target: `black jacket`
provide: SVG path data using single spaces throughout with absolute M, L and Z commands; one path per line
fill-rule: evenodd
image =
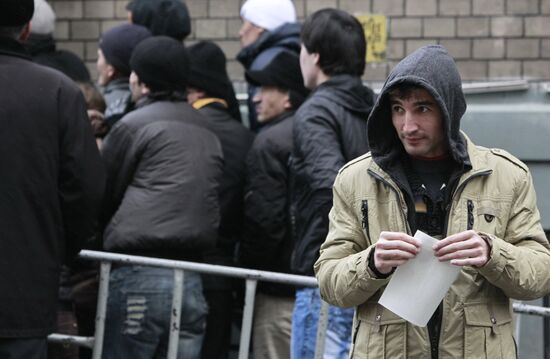
M 344 164 L 368 151 L 367 134 L 367 119 L 374 102 L 374 93 L 368 88 L 363 86 L 359 78 L 346 75 L 337 75 L 318 86 L 297 112 L 294 128 L 293 172 L 295 180 L 293 198 L 296 208 L 296 243 L 292 258 L 292 271 L 304 275 L 313 275 L 313 265 L 319 254 L 319 249 L 328 232 L 328 214 L 332 206 L 332 186 L 338 171 Z
M 24 45 L 29 52 L 34 62 L 60 71 L 69 77 L 74 81 L 79 82 L 91 82 L 91 77 L 89 71 L 82 59 L 75 54 L 67 50 L 57 49 L 52 35 L 31 34 Z
M 71 80 L 57 71 L 31 62 L 22 46 L 14 40 L 0 38 L 0 158 L 0 229 L 0 337 L 42 337 L 55 330 L 58 287 L 60 266 L 63 259 L 71 259 L 79 250 L 86 239 L 92 235 L 104 187 L 104 172 L 88 119 L 84 99 L 80 91 Z
M 294 118 L 292 113 L 287 113 L 264 126 L 256 138 L 247 158 L 245 210 L 245 225 L 240 248 L 240 260 L 243 265 L 257 269 L 290 273 L 290 258 L 293 244 L 292 237 L 290 189 L 291 185 L 290 176 L 289 160 L 292 150 L 292 130 Z M 264 292 L 275 295 L 292 295 L 293 291 L 292 287 L 262 283 L 259 289 Z
M 102 149 L 102 155 L 107 171 L 107 185 L 103 216 L 103 246 L 109 251 L 186 260 L 199 259 L 201 250 L 215 246 L 219 221 L 218 182 L 222 172 L 223 158 L 220 142 L 214 134 L 205 128 L 205 118 L 182 100 L 152 100 L 148 98 L 141 101 L 138 108 L 127 115 L 114 126 L 105 139 Z
M 234 256 L 235 248 L 240 236 L 243 222 L 243 208 L 245 163 L 246 157 L 253 140 L 253 134 L 231 116 L 226 108 L 218 103 L 212 103 L 199 109 L 200 113 L 205 117 L 206 125 L 220 140 L 224 158 L 223 174 L 221 178 L 219 190 L 220 210 L 220 217 L 219 235 L 216 248 L 204 252 L 203 258 L 206 263 L 225 265 L 234 265 Z M 214 280 L 223 278 L 215 275 L 203 284 L 209 289 L 215 287 L 217 282 L 221 285 L 224 280 L 220 281 Z
M 109 129 L 114 126 L 114 124 L 133 109 L 133 105 L 131 95 L 131 91 L 129 85 L 129 80 L 127 77 L 123 77 L 110 81 L 103 89 L 103 94 L 106 105 L 106 109 L 104 115 L 104 121 L 107 125 Z
M 271 31 L 264 31 L 256 41 L 250 45 L 242 49 L 237 55 L 237 60 L 244 66 L 245 70 L 263 69 L 267 63 L 269 63 L 278 52 L 273 50 L 281 49 L 291 51 L 299 54 L 301 46 L 300 35 L 301 25 L 297 23 L 286 23 Z M 256 131 L 262 126 L 257 121 L 256 110 L 253 98 L 256 92 L 257 88 L 249 83 L 248 88 L 248 106 L 249 122 L 251 130 Z M 271 51 L 271 55 L 259 57 L 268 50 Z

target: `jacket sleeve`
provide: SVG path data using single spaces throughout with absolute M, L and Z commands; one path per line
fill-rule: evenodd
M 504 238 L 489 235 L 492 241 L 491 259 L 479 271 L 489 282 L 503 290 L 508 297 L 519 300 L 530 300 L 538 298 L 550 293 L 550 247 L 540 223 L 540 215 L 536 205 L 536 197 L 530 173 L 525 172 L 525 176 L 518 182 L 516 192 Z
M 363 233 L 361 224 L 351 205 L 353 202 L 347 194 L 346 185 L 340 174 L 336 179 L 333 191 L 333 205 L 329 217 L 329 233 L 325 242 L 321 247 L 320 256 L 314 267 L 318 281 L 322 298 L 329 303 L 341 307 L 350 307 L 357 306 L 365 302 L 383 286 L 389 282 L 389 278 L 378 280 L 368 268 L 368 257 L 373 245 L 369 243 Z
M 260 269 L 271 269 L 270 264 L 277 260 L 277 255 L 280 251 L 281 246 L 289 234 L 288 217 L 288 201 L 289 197 L 288 186 L 288 170 L 287 159 L 279 158 L 273 145 L 267 141 L 261 146 L 254 146 L 249 153 L 247 159 L 245 197 L 245 224 L 240 249 L 240 260 L 244 265 Z
M 118 121 L 105 138 L 101 151 L 101 155 L 106 171 L 106 182 L 105 195 L 102 207 L 101 220 L 101 230 L 102 232 L 118 208 L 121 202 L 125 192 L 132 178 L 137 161 L 137 156 L 132 154 L 133 140 L 133 136 L 125 122 Z
M 345 165 L 346 161 L 344 157 L 340 141 L 340 130 L 335 122 L 332 118 L 334 115 L 327 112 L 326 108 L 311 105 L 303 113 L 299 111 L 297 115 L 297 120 L 294 127 L 294 146 L 303 160 L 303 173 L 313 191 L 332 188 L 335 179 L 341 167 Z
M 86 106 L 83 97 L 77 87 L 72 85 L 61 87 L 59 95 L 60 131 L 60 140 L 59 195 L 63 219 L 66 242 L 66 262 L 70 262 L 84 245 L 86 241 L 93 236 L 96 226 L 105 183 L 105 174 L 86 111 Z

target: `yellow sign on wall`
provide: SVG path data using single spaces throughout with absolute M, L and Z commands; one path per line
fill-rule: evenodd
M 367 43 L 367 52 L 366 61 L 369 63 L 376 63 L 385 62 L 386 58 L 387 38 L 387 20 L 386 16 L 382 15 L 362 14 L 364 15 L 358 15 L 357 18 L 363 27 Z

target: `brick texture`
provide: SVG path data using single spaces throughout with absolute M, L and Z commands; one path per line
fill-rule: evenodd
M 507 0 L 507 4 L 506 8 L 507 10 L 507 14 L 512 15 L 518 15 L 537 14 L 539 10 L 539 0 Z
M 340 0 L 340 9 L 344 11 L 348 12 L 352 14 L 366 13 L 371 12 L 371 1 L 369 0 Z
M 540 41 L 537 39 L 507 39 L 506 53 L 506 57 L 512 59 L 518 59 L 527 58 L 531 59 L 539 57 Z
M 505 41 L 502 39 L 477 39 L 473 41 L 473 59 L 503 59 L 505 52 Z
M 439 0 L 439 11 L 440 15 L 447 16 L 454 16 L 456 15 L 461 16 L 466 16 L 471 14 L 471 0 Z
M 299 20 L 322 8 L 337 7 L 352 14 L 367 13 L 387 15 L 388 27 L 388 39 L 385 64 L 368 64 L 363 79 L 370 81 L 384 81 L 391 67 L 413 50 L 428 43 L 439 43 L 447 48 L 455 59 L 465 80 L 478 80 L 524 78 L 550 81 L 550 0 L 294 0 Z M 94 77 L 97 45 L 99 37 L 106 30 L 127 20 L 126 0 L 49 0 L 58 18 L 54 35 L 60 48 L 72 51 L 83 58 Z M 187 44 L 202 40 L 211 40 L 217 42 L 225 52 L 228 59 L 228 72 L 234 80 L 243 80 L 243 67 L 234 59 L 240 48 L 238 32 L 242 24 L 239 14 L 240 7 L 245 0 L 182 0 L 186 3 L 191 15 L 192 33 L 188 39 Z
M 489 18 L 479 18 L 475 17 L 473 18 L 459 18 L 457 21 L 457 31 L 458 37 L 484 37 L 489 35 Z
M 383 14 L 387 16 L 400 16 L 404 15 L 404 0 L 373 0 L 372 9 L 373 13 L 379 14 Z
M 473 15 L 503 15 L 504 13 L 505 0 L 473 0 Z M 519 0 L 522 1 L 524 0 Z
M 405 13 L 408 16 L 433 16 L 437 14 L 437 0 L 406 0 Z
M 424 37 L 436 37 L 440 38 L 455 37 L 456 35 L 456 22 L 454 18 L 424 18 L 423 33 Z
M 523 19 L 520 17 L 495 17 L 491 19 L 491 35 L 497 37 L 504 37 L 521 36 L 523 33 Z
M 402 38 L 421 37 L 422 27 L 422 19 L 406 18 L 397 18 L 391 20 L 390 25 L 390 33 L 392 37 L 397 38 Z
M 489 77 L 497 79 L 517 79 L 521 78 L 522 65 L 520 61 L 490 61 L 489 64 Z

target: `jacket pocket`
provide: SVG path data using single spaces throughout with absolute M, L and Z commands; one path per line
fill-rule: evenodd
M 486 303 L 482 304 L 465 304 L 464 311 L 465 319 L 464 342 L 464 358 L 497 359 L 515 359 L 516 356 L 512 331 L 512 319 L 508 303 L 499 303 L 489 304 Z
M 351 358 L 396 359 L 406 359 L 407 329 L 407 322 L 403 319 L 376 303 L 369 302 L 363 305 L 358 314 L 358 322 L 357 331 L 354 335 L 355 340 L 354 351 Z

